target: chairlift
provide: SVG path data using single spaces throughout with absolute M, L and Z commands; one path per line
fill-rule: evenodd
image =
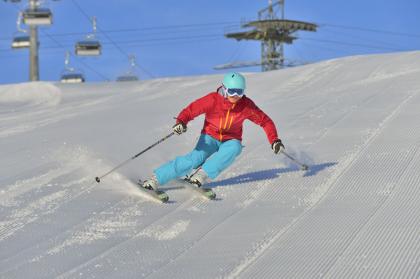
M 37 8 L 33 9 L 26 9 L 23 13 L 23 23 L 27 25 L 51 25 L 52 23 L 52 13 L 49 9 L 45 8 Z
M 86 40 L 77 42 L 75 46 L 75 51 L 76 55 L 81 56 L 96 56 L 101 55 L 101 51 L 102 49 L 101 45 L 99 41 L 95 39 L 95 35 L 97 27 L 96 22 L 96 17 L 92 18 L 93 29 L 93 33 L 86 36 Z
M 30 37 L 26 35 L 18 35 L 20 36 L 15 36 L 13 39 L 11 46 L 13 49 L 17 49 L 28 48 L 30 47 Z
M 97 56 L 101 54 L 101 45 L 99 41 L 93 40 L 87 40 L 85 41 L 80 41 L 76 43 L 75 50 L 76 55 L 81 56 Z
M 30 38 L 27 34 L 27 30 L 23 29 L 21 26 L 22 20 L 22 16 L 23 18 L 22 12 L 19 12 L 18 17 L 16 23 L 18 32 L 15 33 L 11 46 L 14 49 L 30 48 Z
M 124 75 L 117 77 L 116 81 L 121 82 L 138 81 L 139 79 L 137 75 L 135 73 L 135 68 L 137 64 L 136 63 L 136 59 L 135 55 L 131 54 L 130 56 L 129 54 L 130 69 Z
M 84 78 L 83 74 L 79 73 L 75 73 L 69 72 L 70 73 L 66 73 L 62 74 L 61 78 L 61 82 L 64 83 L 83 83 L 85 82 L 85 78 Z
M 119 76 L 117 79 L 118 82 L 124 82 L 137 81 L 140 79 L 135 75 L 121 75 L 123 76 Z
M 61 76 L 61 77 L 60 81 L 63 83 L 81 83 L 85 82 L 84 74 L 76 72 L 75 69 L 69 66 L 70 56 L 70 52 L 68 51 L 66 52 L 65 61 L 65 68 Z

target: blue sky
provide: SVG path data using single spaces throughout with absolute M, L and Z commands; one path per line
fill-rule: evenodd
M 58 80 L 64 68 L 64 59 L 66 50 L 74 52 L 74 42 L 83 39 L 91 30 L 91 25 L 86 16 L 97 16 L 99 32 L 96 37 L 103 43 L 103 55 L 94 58 L 88 57 L 83 58 L 72 56 L 70 63 L 85 75 L 87 81 L 97 81 L 114 80 L 129 69 L 128 54 L 136 55 L 138 66 L 136 73 L 142 79 L 178 76 L 190 76 L 225 72 L 230 70 L 216 71 L 213 66 L 234 61 L 256 61 L 260 59 L 260 43 L 251 41 L 238 42 L 224 37 L 225 32 L 241 31 L 241 20 L 256 20 L 258 11 L 268 5 L 268 0 L 232 0 L 194 1 L 190 0 L 170 1 L 118 0 L 62 0 L 60 1 L 47 1 L 43 4 L 54 12 L 54 24 L 49 27 L 42 27 L 40 31 L 40 80 Z M 420 50 L 420 0 L 355 0 L 351 1 L 323 0 L 301 0 L 285 1 L 285 19 L 313 22 L 319 25 L 318 32 L 297 32 L 299 39 L 292 45 L 285 48 L 286 59 L 307 63 L 351 55 Z M 1 1 L 0 6 L 0 83 L 14 83 L 27 81 L 29 74 L 28 50 L 11 50 L 10 43 L 16 31 L 16 21 L 18 10 L 25 8 L 27 0 L 17 5 Z M 260 71 L 260 67 L 237 69 L 241 71 Z

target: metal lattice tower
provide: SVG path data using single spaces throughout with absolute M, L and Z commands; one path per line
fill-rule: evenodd
M 261 41 L 261 62 L 229 64 L 216 67 L 216 69 L 223 69 L 235 67 L 262 65 L 262 71 L 269 71 L 283 68 L 285 65 L 284 48 L 284 44 L 292 44 L 297 37 L 293 36 L 293 33 L 301 30 L 315 32 L 317 27 L 316 24 L 306 22 L 284 19 L 284 0 L 277 1 L 273 4 L 273 0 L 269 0 L 269 6 L 263 9 L 258 12 L 258 20 L 248 22 L 242 25 L 243 28 L 254 28 L 249 31 L 225 34 L 226 38 L 233 38 L 239 41 L 242 40 L 256 40 Z

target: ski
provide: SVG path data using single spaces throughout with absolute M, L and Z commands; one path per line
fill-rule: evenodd
M 164 203 L 168 202 L 169 198 L 169 197 L 166 192 L 165 192 L 161 190 L 150 190 L 143 187 L 143 181 L 139 180 L 137 183 L 139 190 L 140 190 L 147 195 L 157 201 Z
M 194 192 L 207 199 L 211 200 L 215 200 L 216 196 L 216 194 L 212 189 L 203 187 L 199 187 L 195 184 L 190 182 L 188 177 L 187 177 L 182 180 L 185 188 L 187 188 L 194 191 Z

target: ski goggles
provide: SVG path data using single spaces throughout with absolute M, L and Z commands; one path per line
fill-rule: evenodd
M 228 88 L 224 87 L 225 92 L 228 96 L 232 97 L 236 96 L 241 97 L 244 95 L 244 89 L 236 88 Z

